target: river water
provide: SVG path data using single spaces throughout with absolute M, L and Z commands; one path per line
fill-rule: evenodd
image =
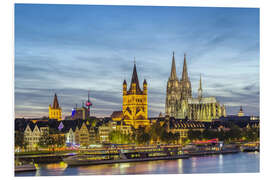
M 259 164 L 260 154 L 256 152 L 249 153 L 243 153 L 220 155 L 216 155 L 197 157 L 192 157 L 188 159 L 168 160 L 151 161 L 143 162 L 121 163 L 101 165 L 86 166 L 74 167 L 68 167 L 66 163 L 63 162 L 51 164 L 42 164 L 38 165 L 38 170 L 35 172 L 29 172 L 15 173 L 15 176 L 57 176 L 66 175 L 64 176 L 73 175 L 116 175 L 139 174 L 171 174 L 194 173 L 254 173 L 259 172 Z

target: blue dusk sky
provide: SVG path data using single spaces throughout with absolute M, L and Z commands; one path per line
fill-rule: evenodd
M 192 86 L 193 97 L 197 96 L 200 74 L 202 74 L 203 96 L 215 96 L 221 104 L 225 104 L 227 108 L 227 114 L 236 114 L 242 104 L 246 115 L 259 115 L 259 8 L 253 8 L 160 7 L 143 6 L 107 6 L 75 5 L 15 4 L 15 117 L 35 117 L 48 116 L 48 107 L 53 101 L 53 96 L 56 91 L 64 116 L 70 115 L 73 107 L 77 104 L 81 106 L 82 102 L 87 100 L 87 93 L 90 89 L 90 98 L 93 104 L 92 109 L 92 115 L 101 117 L 110 116 L 113 111 L 122 110 L 122 83 L 126 78 L 129 88 L 135 56 L 138 75 L 141 87 L 145 78 L 148 84 L 148 109 L 150 117 L 157 116 L 160 112 L 164 113 L 167 81 L 170 74 L 173 50 L 175 54 L 177 74 L 181 78 L 184 53 L 187 53 L 187 61 L 188 71 Z

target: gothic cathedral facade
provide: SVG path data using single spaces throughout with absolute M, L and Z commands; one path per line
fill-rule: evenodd
M 167 89 L 166 96 L 165 111 L 166 115 L 180 119 L 184 119 L 188 118 L 189 120 L 206 121 L 212 121 L 213 119 L 217 119 L 222 116 L 226 116 L 226 112 L 225 105 L 221 106 L 215 97 L 203 97 L 202 90 L 202 85 L 201 76 L 200 79 L 198 91 L 198 97 L 193 99 L 192 94 L 192 89 L 190 80 L 188 74 L 186 59 L 186 55 L 184 55 L 184 61 L 183 65 L 182 76 L 180 80 L 178 79 L 176 71 L 175 60 L 174 54 L 173 52 L 171 71 L 170 76 L 167 83 Z

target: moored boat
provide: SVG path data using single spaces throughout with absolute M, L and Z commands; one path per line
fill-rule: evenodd
M 21 172 L 32 171 L 36 171 L 36 166 L 33 164 L 26 164 L 22 165 L 15 165 L 15 172 Z
M 68 164 L 68 166 L 74 166 L 91 165 L 108 164 L 119 163 L 138 162 L 147 161 L 164 160 L 183 159 L 189 158 L 189 156 L 185 154 L 180 155 L 168 156 L 159 156 L 153 157 L 135 158 L 130 158 L 132 159 L 126 158 L 127 157 L 123 154 L 120 154 L 118 158 L 114 158 L 116 159 L 106 157 L 98 158 L 92 156 L 92 157 L 88 155 L 76 155 L 71 157 L 63 158 L 64 162 Z

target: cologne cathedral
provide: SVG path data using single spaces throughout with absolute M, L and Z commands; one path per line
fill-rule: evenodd
M 188 118 L 190 120 L 202 121 L 206 121 L 210 122 L 214 119 L 218 119 L 219 117 L 226 116 L 226 110 L 224 105 L 220 105 L 215 97 L 203 97 L 202 82 L 200 77 L 198 92 L 198 97 L 192 97 L 192 89 L 190 80 L 188 76 L 188 73 L 186 59 L 186 55 L 184 55 L 184 61 L 183 65 L 182 76 L 180 80 L 178 79 L 176 71 L 175 60 L 174 54 L 173 52 L 171 71 L 171 73 L 167 83 L 166 101 L 165 108 L 166 115 L 179 119 L 184 119 Z

